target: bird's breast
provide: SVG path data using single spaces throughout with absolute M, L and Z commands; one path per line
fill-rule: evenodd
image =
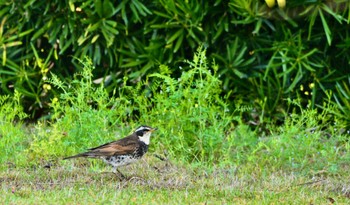
M 148 150 L 148 145 L 141 141 L 139 142 L 139 146 L 138 148 L 135 152 L 135 157 L 142 157 Z

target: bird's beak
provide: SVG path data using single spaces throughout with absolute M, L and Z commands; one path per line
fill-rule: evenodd
M 157 126 L 156 128 L 154 128 L 150 131 L 152 132 L 158 130 Z

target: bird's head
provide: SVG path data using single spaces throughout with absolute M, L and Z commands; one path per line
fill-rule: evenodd
M 156 130 L 157 130 L 157 128 L 153 128 L 148 126 L 143 125 L 139 127 L 135 130 L 134 134 L 135 133 L 138 136 L 141 141 L 142 141 L 147 145 L 149 145 L 150 141 L 150 137 L 152 132 Z

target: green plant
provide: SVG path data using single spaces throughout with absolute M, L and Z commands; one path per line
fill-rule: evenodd
M 0 96 L 0 148 L 2 151 L 0 154 L 0 163 L 2 164 L 9 163 L 13 165 L 17 163 L 25 161 L 25 158 L 21 157 L 17 157 L 17 155 L 21 155 L 26 148 L 26 144 L 30 141 L 29 137 L 26 138 L 28 132 L 23 127 L 23 120 L 27 119 L 28 115 L 24 113 L 23 108 L 21 104 L 21 100 L 22 96 L 19 92 L 15 91 L 14 96 L 10 96 L 6 95 L 4 96 Z
M 299 112 L 295 109 L 289 114 L 285 116 L 285 120 L 282 126 L 271 128 L 271 136 L 259 139 L 259 142 L 253 152 L 252 161 L 260 160 L 259 166 L 272 166 L 278 169 L 278 167 L 283 169 L 296 170 L 303 173 L 316 173 L 321 172 L 325 174 L 336 174 L 343 165 L 347 159 L 348 142 L 345 141 L 346 137 L 343 130 L 347 128 L 342 124 L 334 123 L 334 119 L 331 111 L 337 108 L 329 103 L 324 105 L 327 111 L 319 112 L 315 109 L 308 108 L 306 109 L 302 107 L 301 103 L 296 100 L 293 101 L 289 99 L 288 104 L 294 104 L 295 107 L 299 107 Z
M 89 146 L 100 143 L 105 142 L 108 138 L 113 139 L 112 132 L 110 127 L 114 127 L 118 126 L 120 128 L 127 118 L 129 113 L 125 112 L 127 103 L 126 99 L 120 98 L 110 98 L 105 88 L 101 85 L 96 86 L 92 82 L 92 72 L 94 68 L 91 61 L 86 58 L 82 63 L 84 67 L 81 73 L 77 73 L 71 82 L 63 82 L 56 75 L 52 74 L 52 77 L 45 82 L 63 91 L 58 96 L 51 99 L 50 107 L 52 108 L 52 113 L 48 119 L 49 128 L 44 122 L 36 124 L 36 130 L 37 134 L 33 137 L 33 142 L 28 150 L 29 153 L 32 158 L 52 158 L 56 156 L 61 156 L 74 151 L 78 148 L 82 149 Z
M 149 103 L 153 106 L 149 115 L 141 115 L 141 121 L 156 121 L 162 127 L 163 135 L 170 136 L 162 140 L 163 144 L 172 145 L 169 151 L 174 156 L 183 156 L 185 160 L 207 162 L 211 163 L 224 158 L 229 158 L 229 153 L 227 152 L 228 142 L 226 138 L 226 132 L 231 128 L 232 117 L 225 98 L 221 97 L 222 90 L 220 81 L 217 76 L 218 65 L 213 64 L 211 70 L 207 62 L 205 50 L 199 48 L 192 61 L 186 61 L 189 65 L 190 69 L 184 70 L 178 79 L 171 78 L 170 69 L 166 66 L 160 66 L 160 73 L 152 74 L 148 77 L 153 79 L 150 88 L 152 98 Z M 134 96 L 135 103 L 142 107 L 145 103 L 141 97 Z M 141 113 L 146 113 L 142 109 Z
M 232 142 L 226 138 L 226 132 L 230 129 L 232 118 L 225 98 L 221 97 L 221 81 L 216 77 L 217 67 L 214 63 L 211 70 L 208 66 L 205 52 L 201 47 L 195 55 L 193 61 L 186 61 L 190 66 L 190 70 L 184 70 L 179 79 L 174 79 L 170 74 L 170 69 L 166 66 L 160 66 L 160 73 L 151 74 L 145 81 L 141 81 L 135 86 L 129 86 L 125 85 L 120 88 L 118 97 L 109 97 L 106 91 L 101 85 L 96 87 L 92 83 L 92 63 L 88 60 L 83 61 L 84 69 L 82 73 L 76 75 L 75 80 L 69 83 L 62 82 L 55 74 L 48 82 L 63 91 L 59 98 L 54 98 L 51 102 L 53 123 L 48 129 L 39 124 L 37 128 L 38 132 L 29 150 L 34 157 L 49 157 L 53 155 L 61 155 L 82 146 L 86 147 L 91 146 L 101 139 L 109 138 L 109 132 L 116 128 L 110 128 L 110 124 L 122 129 L 127 124 L 134 126 L 142 124 L 147 124 L 160 127 L 159 135 L 166 136 L 161 140 L 154 140 L 155 147 L 166 146 L 172 156 L 180 156 L 185 160 L 205 162 L 211 163 L 223 158 L 229 158 L 230 154 L 227 150 Z M 50 135 L 46 134 L 49 129 Z
M 344 80 L 336 83 L 336 89 L 337 93 L 333 95 L 335 100 L 334 104 L 339 108 L 340 112 L 334 112 L 334 114 L 343 119 L 347 122 L 350 123 L 350 76 L 348 76 L 347 79 Z
M 52 73 L 63 79 L 71 80 L 76 72 L 81 72 L 82 67 L 77 60 L 89 56 L 97 68 L 93 72 L 95 77 L 104 80 L 95 81 L 105 85 L 110 96 L 125 80 L 127 85 L 136 86 L 137 82 L 149 74 L 157 71 L 158 65 L 167 64 L 174 76 L 180 76 L 182 72 L 178 65 L 192 54 L 199 45 L 204 44 L 207 48 L 208 57 L 214 58 L 218 66 L 217 76 L 222 80 L 223 92 L 230 100 L 230 110 L 234 110 L 237 102 L 241 102 L 247 106 L 254 104 L 255 109 L 254 117 L 245 112 L 246 121 L 253 121 L 259 130 L 263 130 L 266 124 L 280 122 L 289 105 L 285 103 L 285 99 L 305 98 L 304 105 L 310 100 L 312 108 L 321 105 L 326 95 L 325 90 L 336 91 L 337 85 L 348 76 L 349 48 L 349 1 L 305 1 L 289 0 L 285 8 L 267 8 L 265 1 L 238 0 L 207 2 L 209 1 L 168 1 L 148 2 L 132 0 L 113 1 L 109 0 L 71 1 L 62 1 L 54 0 L 47 4 L 33 0 L 29 2 L 17 1 L 1 1 L 0 6 L 0 14 L 3 18 L 0 25 L 0 56 L 1 66 L 0 73 L 2 94 L 11 94 L 15 89 L 22 93 L 25 110 L 30 113 L 32 118 L 44 117 L 48 112 L 50 99 L 63 90 L 48 90 L 45 80 Z M 301 87 L 311 89 L 301 91 Z M 116 97 L 120 93 L 116 90 Z

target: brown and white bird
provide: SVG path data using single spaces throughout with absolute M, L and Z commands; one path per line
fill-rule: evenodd
M 72 156 L 64 158 L 65 159 L 69 159 L 81 157 L 94 158 L 98 158 L 102 159 L 106 163 L 112 166 L 114 174 L 117 170 L 124 178 L 124 176 L 117 168 L 121 166 L 124 166 L 137 161 L 148 151 L 148 147 L 150 143 L 150 138 L 153 131 L 157 130 L 157 128 L 153 128 L 148 126 L 140 126 L 130 135 L 124 138 L 111 142 L 92 148 L 88 149 L 89 151 Z

